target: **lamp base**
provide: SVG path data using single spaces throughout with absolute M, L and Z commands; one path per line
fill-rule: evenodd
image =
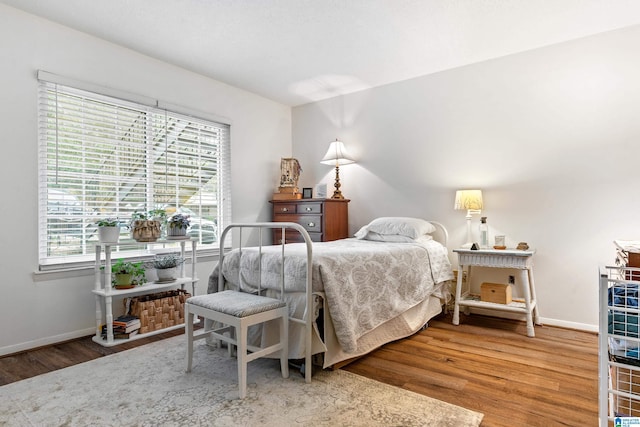
M 336 176 L 334 185 L 335 189 L 335 190 L 331 198 L 334 199 L 344 199 L 344 197 L 341 192 L 340 189 L 341 186 L 339 176 L 339 165 L 336 165 L 335 172 L 336 170 Z

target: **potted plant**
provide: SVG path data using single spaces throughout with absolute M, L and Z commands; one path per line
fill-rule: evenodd
M 101 219 L 96 222 L 98 229 L 99 242 L 104 243 L 118 243 L 121 225 L 117 218 L 104 218 L 106 219 Z
M 167 226 L 167 239 L 185 238 L 187 229 L 190 223 L 190 220 L 188 215 L 178 213 L 173 215 L 168 219 Z
M 153 266 L 156 270 L 158 278 L 158 282 L 172 281 L 176 279 L 178 274 L 178 266 L 182 264 L 184 261 L 181 257 L 175 254 L 167 254 L 163 255 L 160 255 L 155 258 L 152 263 Z
M 160 209 L 155 209 L 148 212 L 141 212 L 137 211 L 133 213 L 130 226 L 133 239 L 140 242 L 154 242 L 160 237 L 162 224 L 166 218 L 166 214 L 164 210 Z
M 125 261 L 121 258 L 111 265 L 112 279 L 112 285 L 117 289 L 127 289 L 132 288 L 138 285 L 142 285 L 146 280 L 144 265 L 143 261 L 137 262 L 131 262 Z

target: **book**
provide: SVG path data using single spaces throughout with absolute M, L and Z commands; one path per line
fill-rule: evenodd
M 141 328 L 141 322 L 138 317 L 134 316 L 124 315 L 126 316 L 120 316 L 113 320 L 113 325 L 114 329 L 117 327 L 121 327 L 125 329 L 124 333 L 125 332 L 129 332 L 133 330 Z
M 141 322 L 140 321 L 140 320 L 137 316 L 127 315 L 122 315 L 124 316 L 120 316 L 113 320 L 114 325 L 115 324 L 123 324 L 127 325 Z
M 116 333 L 114 329 L 114 339 L 128 339 L 138 334 L 139 330 L 140 329 L 135 330 L 128 333 L 120 332 Z M 106 340 L 107 336 L 106 331 L 102 333 L 102 338 Z
M 141 325 L 140 324 L 127 326 L 117 325 L 113 324 L 113 330 L 114 334 L 117 333 L 129 333 L 135 330 L 136 330 L 140 329 Z M 107 326 L 103 325 L 101 330 L 103 335 L 106 334 L 106 330 Z

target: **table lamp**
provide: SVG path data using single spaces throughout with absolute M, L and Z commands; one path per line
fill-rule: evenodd
M 473 245 L 471 234 L 471 222 L 472 214 L 480 214 L 483 207 L 482 190 L 457 190 L 456 193 L 454 209 L 459 210 L 467 210 L 466 220 L 467 222 L 467 241 L 463 246 L 463 248 L 469 248 Z
M 355 162 L 349 155 L 347 152 L 343 142 L 336 139 L 335 141 L 331 142 L 330 147 L 321 161 L 322 164 L 335 165 L 336 177 L 334 186 L 335 190 L 331 199 L 345 199 L 340 191 L 339 170 L 340 165 L 350 164 Z

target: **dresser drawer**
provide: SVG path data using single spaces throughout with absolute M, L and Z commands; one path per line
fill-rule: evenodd
M 285 233 L 286 243 L 303 243 L 304 240 L 299 232 L 291 230 L 289 230 Z M 282 235 L 281 234 L 281 230 L 273 230 L 273 244 L 280 244 Z M 313 232 L 309 234 L 311 241 L 315 242 L 319 242 L 323 241 L 322 237 L 322 233 L 317 233 Z
M 286 214 L 295 214 L 296 212 L 296 204 L 292 203 L 279 203 L 273 205 L 273 214 L 275 215 L 283 213 Z
M 322 203 L 316 202 L 304 202 L 302 203 L 298 203 L 297 206 L 297 213 L 300 214 L 321 214 L 322 212 Z
M 302 226 L 309 232 L 322 232 L 322 215 L 298 215 L 280 214 L 278 215 L 274 215 L 273 220 L 275 222 L 291 222 L 296 223 Z
M 322 218 L 320 215 L 304 215 L 302 216 L 297 216 L 295 222 L 303 226 L 309 233 L 314 232 L 321 232 L 322 230 L 321 224 Z

